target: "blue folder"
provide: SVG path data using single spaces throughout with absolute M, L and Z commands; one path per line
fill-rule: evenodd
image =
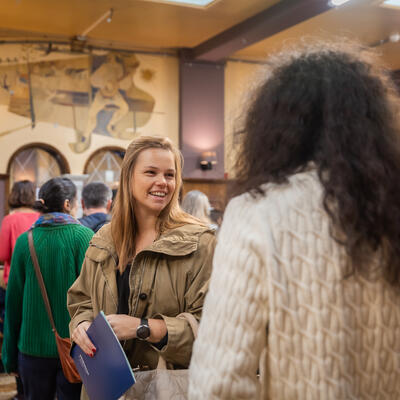
M 91 400 L 115 400 L 122 396 L 135 382 L 134 374 L 120 343 L 102 311 L 101 311 L 87 330 L 87 334 L 95 346 L 97 350 L 93 358 L 86 355 L 78 345 L 73 346 L 71 353 L 88 395 Z

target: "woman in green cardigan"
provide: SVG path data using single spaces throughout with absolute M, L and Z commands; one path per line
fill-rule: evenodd
M 80 399 L 81 384 L 71 384 L 64 377 L 58 356 L 54 335 L 47 315 L 29 251 L 28 234 L 24 233 L 17 240 L 13 254 L 6 298 L 6 312 L 4 328 L 4 339 L 2 351 L 2 358 L 5 369 L 9 373 L 19 374 L 22 379 L 26 400 L 53 400 L 56 395 L 58 400 Z M 39 198 L 34 207 L 41 212 L 41 216 L 32 227 L 34 244 L 51 306 L 56 328 L 61 337 L 69 337 L 68 326 L 70 319 L 66 305 L 67 291 L 79 274 L 86 250 L 93 234 L 92 230 L 83 226 L 74 218 L 77 206 L 75 185 L 67 178 L 55 178 L 46 182 L 39 191 Z

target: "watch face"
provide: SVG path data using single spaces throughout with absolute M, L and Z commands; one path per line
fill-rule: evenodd
M 136 334 L 138 338 L 143 340 L 147 339 L 150 335 L 150 330 L 149 326 L 144 325 L 140 325 L 137 329 Z

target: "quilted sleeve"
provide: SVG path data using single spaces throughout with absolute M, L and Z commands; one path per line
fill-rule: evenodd
M 209 291 L 205 301 L 198 337 L 195 343 L 190 369 L 189 399 L 252 399 L 257 398 L 258 387 L 257 374 L 259 359 L 266 342 L 266 330 L 268 319 L 268 301 L 266 279 L 266 272 L 263 254 L 264 250 L 261 231 L 266 231 L 265 222 L 261 221 L 251 204 L 247 204 L 244 197 L 239 197 L 231 202 L 227 208 L 216 248 Z

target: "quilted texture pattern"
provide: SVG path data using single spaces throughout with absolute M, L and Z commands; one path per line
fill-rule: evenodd
M 370 282 L 359 276 L 344 279 L 345 251 L 329 235 L 330 220 L 321 206 L 322 189 L 314 171 L 293 175 L 288 185 L 269 186 L 267 197 L 256 199 L 243 195 L 231 201 L 227 209 L 219 237 L 213 264 L 213 270 L 209 293 L 206 299 L 198 338 L 195 343 L 190 370 L 189 399 L 255 399 L 259 397 L 277 399 L 400 399 L 400 291 L 389 286 L 380 278 Z M 264 376 L 262 391 L 256 376 L 261 354 L 266 345 L 268 352 L 261 366 Z

